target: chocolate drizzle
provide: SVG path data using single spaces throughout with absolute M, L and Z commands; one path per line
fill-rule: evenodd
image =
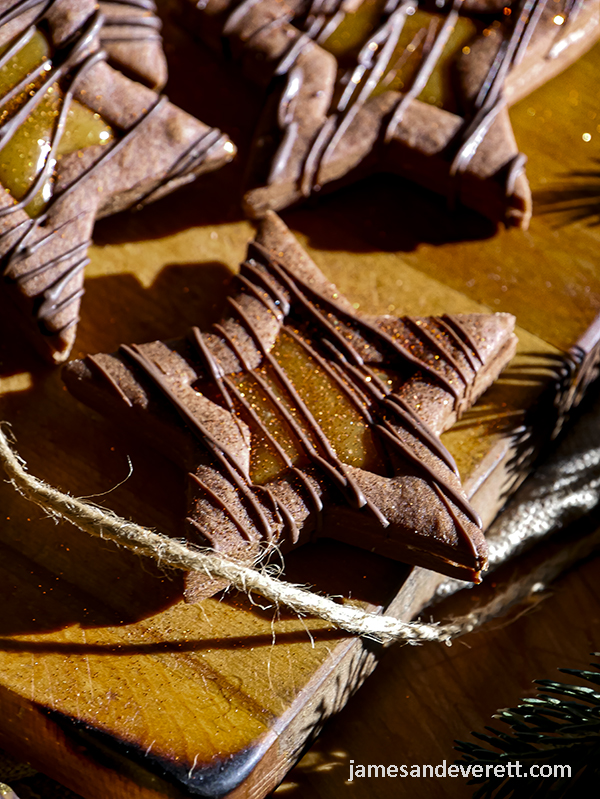
M 102 18 L 99 12 L 95 12 L 82 27 L 77 40 L 69 43 L 65 51 L 54 56 L 59 66 L 51 67 L 46 80 L 29 98 L 13 117 L 0 129 L 0 146 L 5 145 L 14 135 L 21 124 L 41 101 L 49 85 L 70 75 L 58 120 L 52 136 L 52 142 L 43 167 L 21 200 L 0 210 L 0 217 L 5 217 L 25 208 L 36 195 L 54 168 L 56 151 L 65 126 L 68 112 L 78 82 L 89 69 L 103 57 L 99 52 L 87 53 L 102 25 Z M 12 270 L 19 259 L 26 257 L 51 240 L 52 233 L 33 243 L 31 241 L 38 228 L 45 223 L 53 205 L 76 186 L 77 182 L 66 189 L 54 194 L 43 213 L 35 218 L 21 222 L 19 226 L 23 228 L 16 243 L 5 258 L 3 276 L 10 279 Z M 45 290 L 35 312 L 39 322 L 49 326 L 54 317 L 79 298 L 83 292 L 77 289 L 70 296 L 60 299 L 62 292 L 72 277 L 85 268 L 89 260 L 84 257 L 77 260 Z M 87 250 L 88 242 L 49 260 L 29 273 L 18 277 L 17 281 L 20 285 Z M 50 10 L 52 3 L 48 3 L 33 24 L 21 34 L 5 55 L 10 55 L 3 63 L 7 63 L 30 38 L 36 30 L 36 26 Z M 39 4 L 22 2 L 0 17 L 0 25 L 14 18 L 24 11 Z M 58 332 L 63 333 L 67 327 L 77 323 L 77 319 L 73 319 Z M 15 227 L 4 232 L 4 237 L 13 236 Z M 52 63 L 44 62 L 43 66 L 46 70 Z M 109 151 L 103 154 L 103 158 L 109 155 Z M 78 180 L 84 179 L 84 172 Z
M 369 39 L 362 48 L 358 57 L 358 64 L 345 78 L 346 87 L 329 122 L 324 123 L 328 130 L 326 147 L 319 143 L 318 151 L 309 153 L 308 160 L 312 162 L 310 175 L 306 171 L 304 175 L 304 191 L 308 190 L 310 183 L 317 181 L 321 163 L 333 152 L 380 81 L 393 55 L 402 32 L 407 15 L 415 10 L 416 6 L 413 0 L 392 0 L 384 9 L 384 18 L 380 27 Z
M 231 480 L 246 502 L 259 527 L 260 531 L 268 541 L 272 536 L 272 528 L 260 503 L 255 496 L 248 474 L 232 452 L 221 442 L 217 441 L 207 428 L 189 410 L 185 404 L 178 398 L 162 375 L 160 371 L 152 362 L 148 360 L 136 345 L 131 346 L 122 345 L 121 350 L 128 359 L 134 362 L 162 393 L 207 450 L 213 455 L 226 476 Z M 244 526 L 244 536 L 250 538 L 250 534 Z M 236 527 L 241 524 L 236 518 Z M 211 490 L 206 486 L 207 493 Z
M 388 144 L 393 137 L 396 130 L 408 105 L 412 100 L 417 98 L 425 87 L 444 49 L 458 19 L 461 0 L 455 0 L 451 10 L 441 26 L 428 53 L 422 60 L 409 90 L 405 92 L 402 98 L 397 104 L 385 131 L 385 140 Z
M 372 517 L 381 529 L 391 524 L 378 504 L 367 495 L 337 452 L 303 397 L 302 388 L 289 377 L 277 349 L 266 344 L 258 318 L 274 317 L 280 326 L 279 337 L 288 337 L 311 368 L 325 375 L 372 436 L 382 474 L 392 478 L 398 470 L 424 480 L 447 511 L 460 539 L 478 560 L 467 524 L 481 525 L 479 518 L 458 488 L 456 464 L 437 436 L 380 374 L 376 366 L 381 359 L 387 367 L 399 369 L 404 381 L 414 379 L 441 387 L 457 405 L 476 375 L 475 361 L 484 362 L 475 341 L 454 317 L 432 318 L 418 322 L 397 319 L 402 331 L 396 336 L 354 316 L 299 277 L 257 242 L 252 242 L 240 272 L 238 299 L 229 298 L 230 317 L 226 327 L 216 324 L 208 335 L 192 327 L 187 337 L 187 361 L 202 385 L 209 384 L 209 394 L 239 422 L 245 423 L 278 465 L 278 476 L 258 485 L 227 443 L 192 412 L 163 368 L 139 346 L 121 346 L 119 356 L 151 391 L 157 391 L 176 412 L 214 463 L 214 467 L 235 489 L 240 504 L 235 507 L 206 480 L 201 469 L 189 476 L 194 490 L 229 519 L 246 542 L 261 540 L 268 546 L 284 537 L 293 545 L 301 535 L 292 510 L 273 489 L 284 473 L 311 509 L 317 529 L 323 506 L 322 495 L 327 486 L 350 506 Z M 90 361 L 96 375 L 104 374 L 113 396 L 129 402 L 117 382 L 96 358 Z M 264 412 L 247 395 L 247 380 L 257 387 Z M 223 367 L 223 346 L 238 365 L 238 371 L 230 372 Z M 215 536 L 195 518 L 189 522 L 211 544 Z M 245 335 L 260 357 L 258 369 L 250 363 Z M 244 296 L 260 304 L 259 317 L 249 312 Z M 432 352 L 436 367 L 416 353 Z M 278 433 L 265 421 L 275 415 Z
M 521 61 L 546 5 L 549 0 L 524 0 L 513 15 L 514 23 L 510 36 L 503 41 L 483 83 L 474 104 L 471 117 L 464 125 L 457 141 L 457 151 L 451 164 L 450 175 L 454 177 L 465 171 L 494 120 L 506 103 L 503 94 L 504 83 L 510 69 Z M 524 169 L 525 157 L 519 153 L 506 171 L 506 191 L 508 196 L 517 175 Z
M 162 26 L 160 19 L 155 15 L 156 6 L 153 0 L 100 0 L 101 10 L 105 18 L 104 24 L 101 36 L 102 43 L 152 41 L 161 41 L 160 31 Z M 134 12 L 129 16 L 125 16 L 119 13 L 115 13 L 121 6 Z

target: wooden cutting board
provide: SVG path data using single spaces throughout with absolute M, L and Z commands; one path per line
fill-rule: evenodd
M 327 627 L 232 593 L 191 606 L 181 602 L 182 578 L 48 518 L 1 483 L 0 571 L 4 609 L 0 618 L 0 745 L 31 762 L 87 799 L 207 796 L 264 797 L 282 778 L 309 739 L 376 665 L 380 648 Z M 455 456 L 472 501 L 488 522 L 529 468 L 529 447 L 539 447 L 550 434 L 556 370 L 568 349 L 590 331 L 600 305 L 598 209 L 589 198 L 600 179 L 597 159 L 600 130 L 598 70 L 598 47 L 567 72 L 512 110 L 519 145 L 530 157 L 528 173 L 537 196 L 544 191 L 552 213 L 537 212 L 529 232 L 498 231 L 471 213 L 448 214 L 442 201 L 387 175 L 369 179 L 284 216 L 328 277 L 365 313 L 429 314 L 495 310 L 516 313 L 520 351 L 502 378 L 444 439 Z M 115 349 L 120 343 L 179 336 L 191 323 L 205 327 L 218 316 L 224 296 L 253 228 L 239 216 L 237 200 L 241 169 L 238 164 L 136 215 L 108 219 L 97 226 L 75 355 Z M 11 424 L 20 451 L 33 473 L 76 495 L 85 496 L 139 522 L 176 534 L 185 503 L 182 476 L 161 456 L 133 441 L 72 399 L 61 384 L 59 371 L 45 367 L 9 329 L 0 331 L 0 416 Z M 427 603 L 439 578 L 339 544 L 323 542 L 288 556 L 285 577 L 409 619 Z M 217 89 L 215 64 L 181 33 L 171 38 L 172 100 L 227 131 L 241 146 L 242 160 L 255 112 L 249 90 L 233 85 Z M 557 210 L 568 193 L 580 193 L 579 220 Z M 203 81 L 177 82 L 190 58 L 200 65 Z

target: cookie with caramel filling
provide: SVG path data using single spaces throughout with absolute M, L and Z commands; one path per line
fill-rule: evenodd
M 66 360 L 75 337 L 89 241 L 96 219 L 131 207 L 138 207 L 230 161 L 235 149 L 227 137 L 169 103 L 166 99 L 107 65 L 100 43 L 103 17 L 92 0 L 55 0 L 43 3 L 20 0 L 3 4 L 0 19 L 0 251 L 3 279 L 0 291 L 2 314 L 20 325 L 40 351 L 53 362 Z
M 600 0 L 500 0 L 428 1 L 410 0 L 209 0 L 198 5 L 194 0 L 179 0 L 187 10 L 185 19 L 205 41 L 238 64 L 245 78 L 266 88 L 265 108 L 255 136 L 245 203 L 249 215 L 258 217 L 268 209 L 281 210 L 334 181 L 346 182 L 371 171 L 394 172 L 448 197 L 451 205 L 461 203 L 503 224 L 526 228 L 531 214 L 530 190 L 508 115 L 508 106 L 566 67 L 590 47 L 600 34 Z
M 223 320 L 205 333 L 194 327 L 183 340 L 123 346 L 116 353 L 94 355 L 65 365 L 62 376 L 72 394 L 129 430 L 135 431 L 189 472 L 188 539 L 210 547 L 250 564 L 275 545 L 283 551 L 319 537 L 333 538 L 406 562 L 477 582 L 486 566 L 486 547 L 477 516 L 463 492 L 455 463 L 439 437 L 499 374 L 515 352 L 514 318 L 507 314 L 473 314 L 418 318 L 360 317 L 318 269 L 279 218 L 268 211 L 242 265 Z M 188 579 L 188 597 L 204 597 L 224 586 L 195 574 Z

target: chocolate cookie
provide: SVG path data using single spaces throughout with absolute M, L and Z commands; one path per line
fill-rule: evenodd
M 332 182 L 353 179 L 369 171 L 391 171 L 447 196 L 451 204 L 462 203 L 495 220 L 526 229 L 531 213 L 531 196 L 524 170 L 525 158 L 518 151 L 506 108 L 580 56 L 600 35 L 599 0 L 505 0 L 461 0 L 420 3 L 416 0 L 230 0 L 180 0 L 187 9 L 186 18 L 204 40 L 238 63 L 244 76 L 268 90 L 265 109 L 255 137 L 250 169 L 250 189 L 245 198 L 247 213 L 258 218 L 268 209 L 282 209 Z
M 399 560 L 477 582 L 486 564 L 486 547 L 477 516 L 464 495 L 454 460 L 438 437 L 488 387 L 515 353 L 514 318 L 507 314 L 473 314 L 423 318 L 361 317 L 325 278 L 274 212 L 267 213 L 237 277 L 237 292 L 229 298 L 225 319 L 205 334 L 193 327 L 185 339 L 121 347 L 115 354 L 97 354 L 68 364 L 62 372 L 70 392 L 129 430 L 133 429 L 189 472 L 188 537 L 250 564 L 275 545 L 283 551 L 318 537 L 334 538 Z M 196 574 L 189 579 L 188 594 L 192 597 L 206 596 L 221 587 Z
M 99 43 L 103 17 L 92 0 L 54 0 L 50 2 L 19 1 L 4 4 L 0 19 L 0 247 L 4 278 L 0 291 L 3 316 L 10 316 L 23 328 L 40 351 L 53 362 L 65 361 L 74 341 L 90 237 L 96 219 L 131 207 L 138 207 L 230 161 L 236 149 L 225 135 L 191 117 L 151 90 L 131 80 L 107 64 Z

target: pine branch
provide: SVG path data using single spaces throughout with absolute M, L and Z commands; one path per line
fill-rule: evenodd
M 475 766 L 479 766 L 469 784 L 482 784 L 474 792 L 473 799 L 524 799 L 548 797 L 552 799 L 581 797 L 597 795 L 600 778 L 600 692 L 592 686 L 600 686 L 600 664 L 594 663 L 595 671 L 559 669 L 564 673 L 580 679 L 592 685 L 565 684 L 546 680 L 534 681 L 544 690 L 535 697 L 523 699 L 518 707 L 499 710 L 494 717 L 510 727 L 511 733 L 486 726 L 487 733 L 472 733 L 481 743 L 456 741 L 456 749 L 463 754 L 461 762 L 471 764 L 471 775 Z

